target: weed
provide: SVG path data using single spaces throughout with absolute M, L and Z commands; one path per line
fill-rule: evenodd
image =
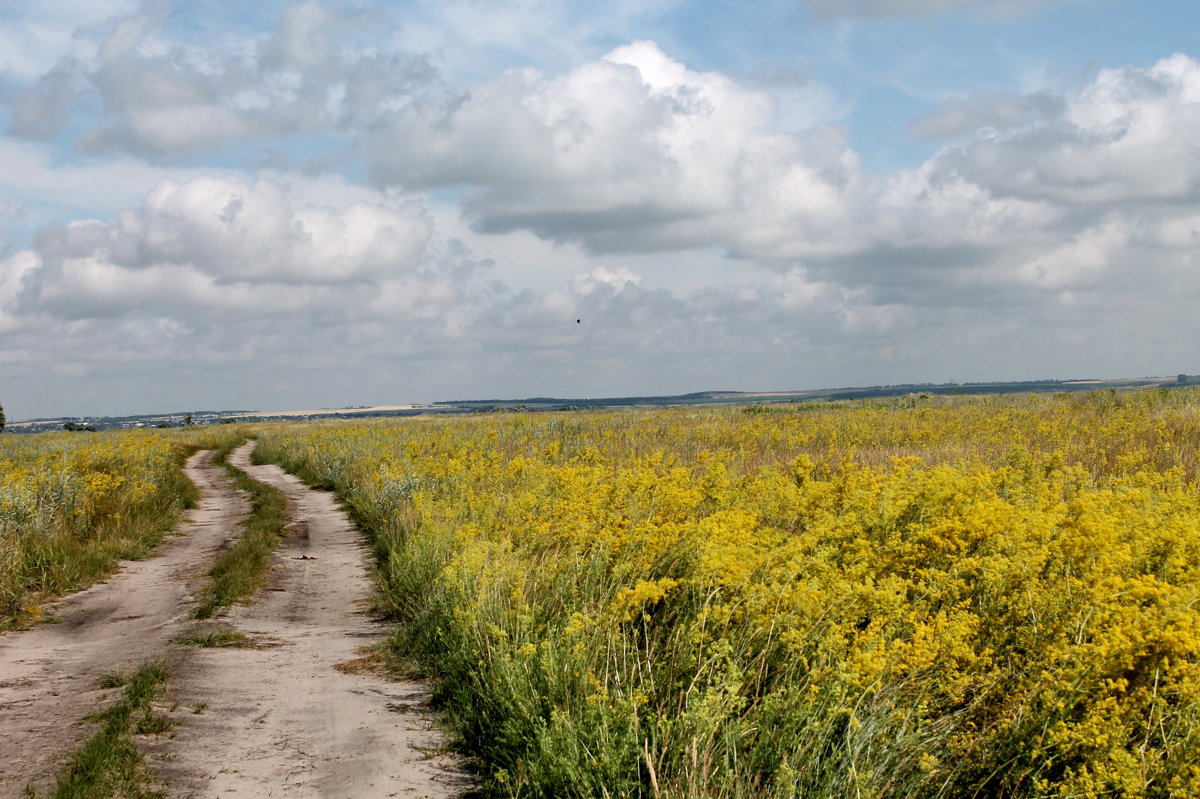
M 109 672 L 101 675 L 98 681 L 99 688 L 109 689 L 123 687 L 128 682 L 128 676 L 124 674 L 116 672 Z
M 220 626 L 181 635 L 175 640 L 179 643 L 208 648 L 231 647 L 247 647 L 251 645 L 251 639 L 243 633 L 233 628 L 225 626 Z
M 163 714 L 157 714 L 152 712 L 150 708 L 146 708 L 145 712 L 139 717 L 135 724 L 135 730 L 138 734 L 147 735 L 154 735 L 163 733 L 172 728 L 175 724 L 169 717 Z

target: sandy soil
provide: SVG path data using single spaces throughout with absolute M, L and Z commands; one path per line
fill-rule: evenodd
M 236 524 L 247 503 L 209 459 L 211 453 L 198 453 L 189 460 L 185 471 L 204 493 L 199 506 L 188 513 L 178 535 L 168 539 L 151 559 L 126 563 L 112 579 L 75 594 L 48 609 L 48 617 L 60 621 L 0 636 L 0 798 L 23 796 L 28 782 L 43 788 L 52 781 L 65 757 L 89 731 L 81 717 L 95 710 L 103 695 L 97 680 L 104 673 L 131 669 L 162 652 L 168 640 L 177 634 L 190 608 L 192 595 L 220 546 L 236 532 Z
M 276 486 L 287 494 L 293 530 L 278 552 L 269 587 L 252 606 L 235 608 L 221 620 L 266 645 L 250 648 L 195 649 L 172 679 L 172 692 L 177 703 L 175 736 L 151 752 L 156 771 L 175 797 L 215 797 L 219 796 L 366 799 L 370 797 L 444 797 L 461 795 L 469 782 L 450 757 L 438 752 L 440 742 L 425 706 L 427 694 L 422 684 L 391 681 L 356 669 L 361 648 L 385 632 L 363 612 L 371 589 L 365 553 L 359 535 L 330 494 L 312 490 L 275 466 L 249 466 L 249 446 L 236 450 L 231 460 L 260 481 Z

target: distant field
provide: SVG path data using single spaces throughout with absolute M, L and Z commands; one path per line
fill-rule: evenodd
M 440 696 L 463 748 L 479 757 L 496 795 L 698 797 L 1200 796 L 1200 391 L 1184 389 L 1000 397 L 911 396 L 862 402 L 565 414 L 481 416 L 274 427 L 260 445 L 267 457 L 342 495 L 375 542 L 387 607 L 398 623 L 395 653 L 441 679 Z
M 575 398 L 535 397 L 520 399 L 481 399 L 445 401 L 423 404 L 397 404 L 327 408 L 291 409 L 266 411 L 230 410 L 210 410 L 126 416 L 90 416 L 34 419 L 10 422 L 7 428 L 12 432 L 31 433 L 61 430 L 67 423 L 86 424 L 101 430 L 188 426 L 189 421 L 197 426 L 236 422 L 260 422 L 342 418 L 389 417 L 507 411 L 557 411 L 602 408 L 631 408 L 738 405 L 755 402 L 768 404 L 873 399 L 921 394 L 940 395 L 1003 394 L 1041 392 L 1073 392 L 1104 389 L 1129 390 L 1151 387 L 1177 388 L 1200 383 L 1200 375 L 1178 375 L 1174 376 L 1117 379 L 1043 380 L 1003 382 L 897 384 L 788 391 L 705 391 L 679 395 L 630 396 Z

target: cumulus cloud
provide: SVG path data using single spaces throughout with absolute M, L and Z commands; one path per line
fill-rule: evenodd
M 719 244 L 740 245 L 745 221 L 792 215 L 816 229 L 826 228 L 841 211 L 840 195 L 852 189 L 859 174 L 857 160 L 838 129 L 822 125 L 798 135 L 779 130 L 775 104 L 766 91 L 744 86 L 719 73 L 698 73 L 665 55 L 653 42 L 628 44 L 560 76 L 550 77 L 529 69 L 516 70 L 453 97 L 412 104 L 360 138 L 360 151 L 377 182 L 414 189 L 464 185 L 473 189 L 462 205 L 480 230 L 499 233 L 526 228 L 549 240 L 582 242 L 595 252 L 648 251 Z
M 1196 257 L 1195 239 L 1200 163 L 1189 140 L 1200 113 L 1200 63 L 1177 54 L 1145 68 L 1105 69 L 1080 91 L 1064 96 L 978 95 L 948 104 L 918 121 L 930 133 L 962 136 L 918 169 L 888 175 L 863 238 L 872 242 L 863 251 L 815 265 L 824 274 L 853 275 L 876 296 L 924 290 L 939 301 L 968 302 L 971 294 L 995 304 L 1030 307 L 1052 296 L 1055 307 L 1073 303 L 1076 308 L 1119 296 L 1148 298 L 1186 278 Z M 900 274 L 897 289 L 888 289 L 888 262 Z
M 864 171 L 840 127 L 822 123 L 800 131 L 784 130 L 771 93 L 720 74 L 692 71 L 650 42 L 637 42 L 557 77 L 519 69 L 449 100 L 415 103 L 396 114 L 389 124 L 362 137 L 362 154 L 380 183 L 413 189 L 466 186 L 462 208 L 477 230 L 498 235 L 524 229 L 554 243 L 577 243 L 593 254 L 638 253 L 717 247 L 736 259 L 787 268 L 800 260 L 827 279 L 858 287 L 903 285 L 935 287 L 922 301 L 929 305 L 946 301 L 990 268 L 1006 249 L 1040 246 L 1059 237 L 1063 211 L 1047 198 L 1005 195 L 946 166 L 952 153 L 914 169 L 885 174 Z M 1063 100 L 1038 96 L 1025 103 L 1032 109 L 1051 109 Z M 1046 125 L 1045 117 L 1033 116 L 1026 126 Z
M 999 196 L 1037 199 L 1072 205 L 1087 205 L 1155 201 L 1196 202 L 1200 157 L 1192 143 L 1193 132 L 1200 121 L 1200 63 L 1182 54 L 1161 60 L 1148 68 L 1105 69 L 1076 96 L 1067 98 L 1061 117 L 1004 131 L 983 130 L 959 147 L 951 148 L 938 157 L 938 171 L 963 176 Z
M 167 179 L 151 191 L 140 206 L 124 210 L 111 220 L 82 220 L 41 229 L 34 249 L 17 252 L 4 261 L 0 281 L 0 323 L 11 329 L 40 325 L 45 319 L 82 320 L 163 315 L 184 325 L 217 318 L 270 318 L 289 314 L 339 316 L 360 315 L 383 297 L 408 294 L 428 312 L 458 301 L 452 284 L 472 272 L 429 246 L 433 228 L 423 205 L 409 201 L 386 206 L 357 202 L 338 209 L 294 203 L 283 186 L 265 181 L 254 183 L 214 175 L 181 183 Z M 395 314 L 400 307 L 393 301 L 388 310 Z
M 114 222 L 79 221 L 64 227 L 42 230 L 38 250 L 65 264 L 73 259 L 101 258 L 115 268 L 134 271 L 157 267 L 185 267 L 222 281 L 333 284 L 408 272 L 419 265 L 430 231 L 422 206 L 411 204 L 389 209 L 359 202 L 342 209 L 292 205 L 283 187 L 265 180 L 254 184 L 228 177 L 201 177 L 182 183 L 167 179 L 151 191 L 139 208 L 122 211 Z
M 193 157 L 231 142 L 258 141 L 296 133 L 339 132 L 374 124 L 381 114 L 400 108 L 432 88 L 442 89 L 442 69 L 456 77 L 494 72 L 496 63 L 512 64 L 514 52 L 530 53 L 557 67 L 571 64 L 598 41 L 626 41 L 634 24 L 659 18 L 680 4 L 678 0 L 623 0 L 566 4 L 541 0 L 486 5 L 470 0 L 405 4 L 401 7 L 322 0 L 295 0 L 284 5 L 270 35 L 224 32 L 212 38 L 213 22 L 227 12 L 219 8 L 200 10 L 168 0 L 108 0 L 89 4 L 66 0 L 38 4 L 41 14 L 25 9 L 0 29 L 0 51 L 5 52 L 6 102 L 13 116 L 8 132 L 26 138 L 53 139 L 73 114 L 76 122 L 91 122 L 76 144 L 94 153 L 122 152 L 164 163 Z M 32 40 L 41 43 L 36 57 L 21 61 Z M 234 12 L 227 15 L 239 30 L 246 22 Z
M 363 154 L 379 182 L 411 188 L 467 186 L 463 209 L 479 231 L 497 233 L 526 229 L 549 241 L 579 243 L 592 253 L 631 253 L 719 246 L 735 258 L 785 268 L 799 262 L 822 280 L 852 288 L 873 301 L 934 307 L 1022 304 L 1033 290 L 1062 290 L 1090 281 L 1114 279 L 1110 269 L 1082 266 L 1083 260 L 1147 227 L 1164 240 L 1190 241 L 1194 212 L 1198 162 L 1189 134 L 1197 125 L 1200 65 L 1183 55 L 1147 67 L 1103 71 L 1078 94 L 979 94 L 948 103 L 914 123 L 919 132 L 959 138 L 918 168 L 886 173 L 866 172 L 836 126 L 820 125 L 796 133 L 782 130 L 771 94 L 718 74 L 691 71 L 649 42 L 638 42 L 555 78 L 519 69 L 446 101 L 413 103 L 363 139 Z M 1179 204 L 1175 211 L 1161 209 L 1164 200 Z
M 37 254 L 30 251 L 21 251 L 6 258 L 0 259 L 0 334 L 7 333 L 20 329 L 22 322 L 14 306 L 27 277 L 37 270 L 40 264 Z
M 766 271 L 691 290 L 659 288 L 651 275 L 605 260 L 542 291 L 493 280 L 489 266 L 433 229 L 418 253 L 388 272 L 375 269 L 365 230 L 408 230 L 421 213 L 377 206 L 366 229 L 345 223 L 341 236 L 293 236 L 293 223 L 315 212 L 332 220 L 350 217 L 348 210 L 297 205 L 282 187 L 204 179 L 156 188 L 143 204 L 114 217 L 43 230 L 34 248 L 0 259 L 0 330 L 5 336 L 5 372 L 12 385 L 53 385 L 67 399 L 75 386 L 117 410 L 176 408 L 183 390 L 194 407 L 331 405 L 383 401 L 548 394 L 584 396 L 722 388 L 780 388 L 855 384 L 865 371 L 881 382 L 1059 374 L 1065 356 L 1082 375 L 1105 372 L 1105 358 L 1132 358 L 1138 348 L 1121 337 L 1151 319 L 1165 330 L 1187 324 L 1197 289 L 1193 224 L 1165 216 L 1157 226 L 1116 215 L 1059 242 L 1006 250 L 940 246 L 881 249 L 775 272 Z M 243 213 L 261 221 L 287 256 L 314 263 L 306 248 L 363 264 L 353 281 L 316 282 L 308 272 L 256 263 L 269 249 L 256 231 L 235 227 Z M 1155 350 L 1155 363 L 1187 357 L 1187 342 L 1178 338 Z M 204 257 L 181 258 L 181 242 L 214 238 Z M 145 378 L 155 372 L 170 377 L 171 393 Z M 1012 375 L 1012 353 L 1022 354 L 1021 374 Z M 944 369 L 929 352 L 948 352 Z M 971 353 L 972 370 L 962 369 L 962 353 Z M 1141 257 L 1136 273 L 1126 265 L 1135 254 Z M 145 386 L 134 396 L 125 384 Z
M 485 263 L 474 262 L 456 241 L 433 240 L 432 222 L 421 204 L 408 201 L 328 207 L 297 202 L 285 186 L 264 181 L 252 183 L 218 175 L 183 182 L 163 181 L 138 205 L 110 217 L 43 227 L 32 248 L 0 258 L 0 326 L 14 383 L 87 380 L 93 397 L 125 375 L 163 369 L 173 371 L 228 369 L 229 380 L 292 382 L 289 371 L 303 372 L 308 380 L 319 369 L 378 368 L 401 357 L 433 358 L 470 325 L 464 318 L 487 291 Z M 29 372 L 23 364 L 42 364 L 42 373 Z
M 102 117 L 79 137 L 78 146 L 93 152 L 120 151 L 159 161 L 179 159 L 228 142 L 268 138 L 287 134 L 338 131 L 372 120 L 383 110 L 408 101 L 411 96 L 437 81 L 437 73 L 423 55 L 412 55 L 386 48 L 352 46 L 347 42 L 368 19 L 333 11 L 316 0 L 290 4 L 273 35 L 260 43 L 249 41 L 216 47 L 174 41 L 160 32 L 170 6 L 157 2 L 119 20 L 89 58 L 67 57 L 10 101 L 10 134 L 30 138 L 49 138 L 59 134 L 86 88 L 100 100 Z
M 1184 156 L 1198 65 L 1181 55 L 1142 70 L 1109 70 L 1074 97 L 977 96 L 951 107 L 959 117 L 941 131 L 994 120 L 915 169 L 877 175 L 862 170 L 839 129 L 824 124 L 802 132 L 782 132 L 770 94 L 722 75 L 691 71 L 649 42 L 638 42 L 555 78 L 519 69 L 449 100 L 425 101 L 396 109 L 387 126 L 363 136 L 363 153 L 380 181 L 406 188 L 469 187 L 463 206 L 478 230 L 494 233 L 529 230 L 550 241 L 580 243 L 592 253 L 632 253 L 714 246 L 793 276 L 799 267 L 827 302 L 846 308 L 839 330 L 880 330 L 908 319 L 904 309 L 1020 305 L 1036 294 L 1087 290 L 1118 278 L 1121 260 L 1103 256 L 1135 245 L 1190 255 L 1196 214 L 1189 190 L 1196 166 Z M 420 203 L 348 203 L 336 209 L 295 203 L 280 184 L 210 176 L 184 181 L 164 181 L 138 205 L 107 221 L 82 221 L 40 233 L 36 275 L 23 277 L 25 303 L 73 318 L 88 314 L 86 298 L 118 315 L 158 296 L 218 309 L 303 310 L 321 290 L 340 297 L 336 311 L 322 305 L 326 318 L 381 319 L 392 313 L 429 317 L 444 312 L 458 335 L 489 318 L 502 329 L 527 332 L 605 304 L 613 313 L 637 299 L 665 319 L 698 311 L 678 294 L 647 288 L 635 274 L 601 266 L 573 280 L 569 290 L 528 293 L 517 287 L 494 292 L 474 274 L 429 265 L 470 262 L 470 253 L 449 254 Z M 1154 153 L 1175 147 L 1181 155 L 1163 186 L 1145 177 Z M 764 308 L 762 285 L 741 292 Z M 1163 196 L 1174 197 L 1179 210 L 1161 205 Z

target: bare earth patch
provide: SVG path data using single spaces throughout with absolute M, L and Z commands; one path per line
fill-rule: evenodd
M 199 506 L 188 513 L 178 535 L 168 539 L 151 559 L 125 563 L 113 578 L 69 597 L 46 609 L 48 617 L 56 621 L 0 637 L 0 798 L 24 796 L 27 783 L 43 789 L 52 783 L 62 763 L 89 731 L 80 719 L 96 709 L 105 692 L 99 687 L 101 675 L 130 670 L 146 659 L 160 655 L 167 642 L 179 632 L 191 608 L 192 594 L 199 586 L 217 550 L 237 531 L 236 523 L 247 507 L 220 469 L 210 464 L 211 452 L 201 452 L 190 458 L 185 471 L 203 492 Z
M 250 466 L 248 446 L 233 452 L 230 461 L 256 479 L 281 489 L 288 497 L 292 529 L 278 551 L 267 590 L 251 606 L 234 608 L 221 619 L 253 640 L 271 641 L 271 646 L 194 649 L 177 669 L 171 684 L 178 707 L 172 718 L 178 722 L 173 739 L 156 744 L 150 755 L 153 766 L 174 797 L 215 797 L 219 796 L 366 799 L 370 797 L 448 797 L 461 795 L 470 781 L 444 752 L 426 706 L 428 693 L 421 683 L 393 681 L 377 674 L 361 650 L 385 632 L 364 613 L 371 588 L 366 553 L 358 533 L 330 494 L 313 490 L 275 466 Z

